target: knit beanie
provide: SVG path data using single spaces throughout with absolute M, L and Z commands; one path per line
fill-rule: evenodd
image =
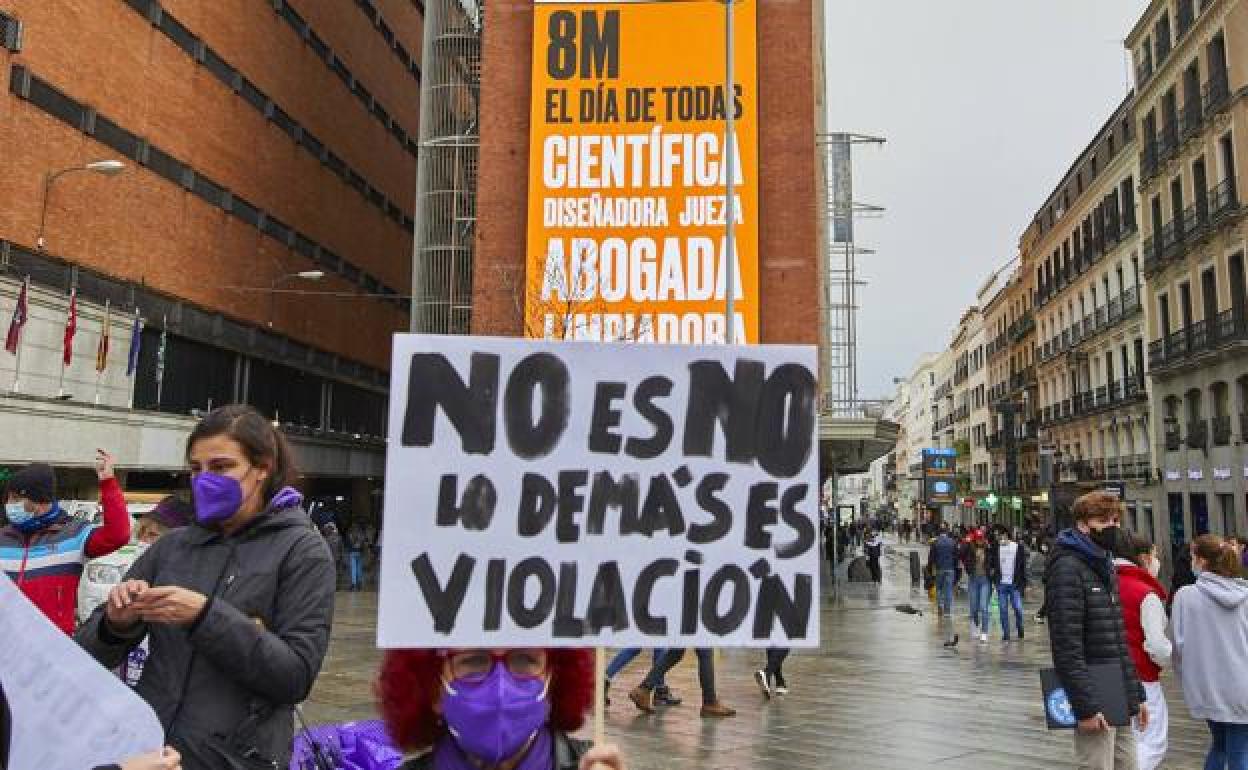
M 10 493 L 39 504 L 52 503 L 56 498 L 56 481 L 54 472 L 51 466 L 43 463 L 33 463 L 14 473 L 9 479 L 7 488 Z

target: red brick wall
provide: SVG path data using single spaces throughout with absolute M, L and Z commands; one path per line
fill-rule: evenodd
M 0 0 L 0 8 L 25 22 L 24 50 L 15 55 L 1 50 L 0 146 L 5 149 L 6 173 L 0 176 L 0 237 L 29 246 L 36 241 L 44 172 L 118 154 L 8 92 L 9 63 L 25 65 L 37 76 L 175 156 L 406 294 L 410 284 L 411 236 L 207 72 L 121 0 Z M 267 287 L 274 276 L 318 266 L 192 194 L 129 161 L 129 170 L 109 180 L 82 173 L 58 181 L 48 211 L 48 252 L 258 324 L 269 321 L 269 296 L 226 289 L 230 286 Z M 279 105 L 410 215 L 414 199 L 416 162 L 265 2 L 164 0 L 169 12 L 269 95 Z M 294 6 L 412 135 L 417 131 L 418 86 L 361 11 L 343 0 L 303 0 Z M 406 327 L 406 315 L 393 306 L 362 298 L 340 299 L 279 296 L 275 327 L 295 338 L 375 366 L 388 367 L 389 333 Z M 386 0 L 382 13 L 410 53 L 419 55 L 420 16 L 407 0 Z M 331 277 L 317 284 L 292 284 L 289 288 L 331 291 L 363 291 L 342 280 Z
M 798 0 L 760 0 L 758 11 L 759 40 L 760 214 L 761 338 L 763 342 L 818 344 L 820 280 L 816 248 L 815 95 L 812 5 Z M 473 331 L 480 334 L 519 335 L 523 329 L 513 287 L 522 283 L 526 221 L 523 199 L 527 177 L 532 18 L 532 5 L 526 2 L 507 2 L 488 5 L 483 46 L 482 120 L 478 204 L 479 217 L 474 274 Z

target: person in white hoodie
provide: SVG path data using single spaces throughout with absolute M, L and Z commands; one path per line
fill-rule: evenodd
M 1216 535 L 1202 535 L 1191 546 L 1193 570 L 1198 575 L 1196 584 L 1183 587 L 1175 595 L 1172 611 L 1172 626 L 1174 638 L 1174 661 L 1182 686 L 1185 700 L 1193 718 L 1207 720 L 1212 736 L 1212 743 L 1206 759 L 1205 770 L 1248 770 L 1248 666 L 1248 581 L 1240 578 L 1241 568 L 1237 550 L 1232 542 Z

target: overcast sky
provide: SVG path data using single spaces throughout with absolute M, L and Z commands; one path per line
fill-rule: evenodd
M 1015 255 L 1023 228 L 1128 91 L 1122 40 L 1148 4 L 1141 0 L 827 0 L 829 130 L 884 136 L 888 144 L 855 148 L 855 200 L 887 207 L 883 218 L 858 222 L 857 243 L 878 253 L 859 259 L 861 276 L 869 282 L 859 297 L 859 391 L 867 399 L 892 395 L 892 377 L 908 375 L 921 352 L 945 349 L 962 311 L 975 301 L 975 292 L 988 274 Z

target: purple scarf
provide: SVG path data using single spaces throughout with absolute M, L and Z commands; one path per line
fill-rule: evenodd
M 299 506 L 303 500 L 303 496 L 297 489 L 287 486 L 279 490 L 274 496 L 268 506 L 268 510 L 276 511 Z
M 529 749 L 519 763 L 515 766 L 515 770 L 553 770 L 554 759 L 553 736 L 549 729 L 545 728 L 537 733 Z M 434 757 L 433 770 L 482 770 L 471 761 L 458 746 L 450 735 L 446 735 L 436 743 L 433 750 Z

